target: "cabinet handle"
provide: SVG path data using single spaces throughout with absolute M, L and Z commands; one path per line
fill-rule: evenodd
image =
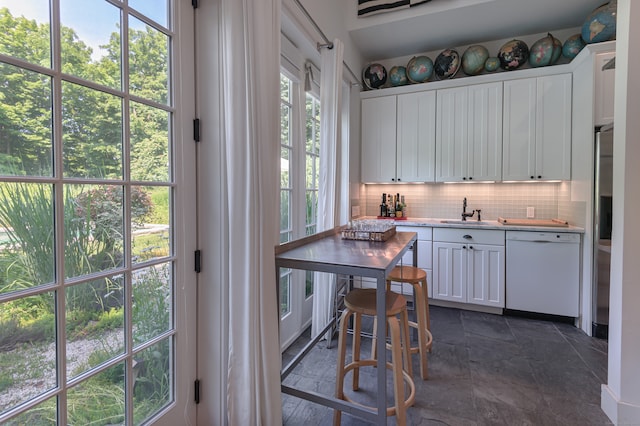
M 469 180 L 472 180 L 474 178 L 470 177 L 469 176 Z
M 395 182 L 395 178 L 390 179 L 394 182 Z M 532 178 L 533 178 L 533 177 L 532 176 Z
M 541 179 L 543 177 L 540 175 L 538 175 L 538 179 Z
M 466 234 L 462 237 L 465 239 L 472 239 L 472 236 L 467 234 Z
M 469 250 L 470 248 L 472 251 L 473 247 L 474 246 L 469 246 Z
M 401 178 L 397 178 L 398 183 L 400 180 L 401 182 Z
M 530 176 L 531 179 L 535 179 L 535 176 L 531 175 L 533 176 Z
M 464 249 L 468 248 L 467 247 L 463 245 L 462 248 Z
M 466 177 L 463 177 L 462 180 L 466 180 Z

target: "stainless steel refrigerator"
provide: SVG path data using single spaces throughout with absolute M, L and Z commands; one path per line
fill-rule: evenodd
M 594 221 L 594 231 L 593 264 L 594 268 L 593 279 L 593 317 L 592 332 L 595 337 L 608 338 L 610 272 L 612 217 L 613 161 L 613 124 L 596 128 L 595 137 L 595 162 Z

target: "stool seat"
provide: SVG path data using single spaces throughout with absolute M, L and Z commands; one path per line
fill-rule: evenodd
M 336 385 L 336 398 L 348 401 L 361 406 L 374 410 L 375 408 L 354 401 L 344 393 L 344 379 L 346 374 L 352 370 L 352 389 L 356 392 L 359 388 L 359 368 L 367 366 L 377 366 L 376 359 L 360 359 L 360 347 L 362 319 L 362 315 L 376 316 L 376 289 L 352 289 L 344 298 L 345 308 L 340 319 L 339 328 Z M 391 362 L 386 362 L 386 367 L 393 371 L 394 407 L 387 407 L 386 416 L 395 415 L 397 425 L 406 425 L 406 409 L 415 403 L 415 385 L 412 379 L 409 340 L 409 327 L 406 300 L 402 295 L 388 291 L 385 293 L 386 305 L 385 315 L 391 339 L 390 347 L 392 355 Z M 346 342 L 349 319 L 354 316 L 353 328 L 352 361 L 345 366 L 346 354 Z M 334 410 L 334 426 L 340 425 L 341 420 L 341 411 Z M 404 383 L 409 387 L 409 394 L 405 397 Z M 403 369 L 403 362 L 408 370 Z
M 376 316 L 376 289 L 355 289 L 347 294 L 344 299 L 345 306 L 351 310 L 358 313 L 370 316 Z M 386 296 L 386 316 L 394 316 L 406 309 L 406 300 L 402 295 L 392 292 L 387 291 Z
M 406 265 L 395 266 L 388 275 L 387 278 L 388 281 L 392 281 L 403 282 L 412 284 L 416 283 L 417 284 L 421 283 L 422 281 L 426 281 L 426 271 L 420 268 L 415 267 Z

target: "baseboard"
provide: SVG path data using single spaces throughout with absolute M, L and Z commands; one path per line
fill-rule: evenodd
M 487 306 L 471 304 L 464 303 L 460 303 L 430 298 L 429 303 L 430 306 L 438 306 L 442 307 L 455 308 L 465 310 L 472 311 L 502 315 L 504 309 Z
M 601 390 L 601 407 L 605 414 L 607 415 L 614 425 L 623 426 L 640 424 L 640 406 L 619 401 L 618 397 L 614 394 L 609 386 L 603 383 Z
M 539 313 L 524 311 L 505 309 L 504 315 L 514 316 L 532 319 L 567 323 L 575 325 L 575 318 L 566 316 Z

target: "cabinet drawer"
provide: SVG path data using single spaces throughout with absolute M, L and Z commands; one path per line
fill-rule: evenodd
M 417 232 L 417 240 L 425 240 L 432 241 L 432 229 L 434 229 L 430 227 L 416 226 L 396 226 L 396 232 Z
M 505 246 L 505 231 L 462 228 L 436 228 L 433 232 L 433 241 L 460 243 L 469 243 L 497 245 Z

